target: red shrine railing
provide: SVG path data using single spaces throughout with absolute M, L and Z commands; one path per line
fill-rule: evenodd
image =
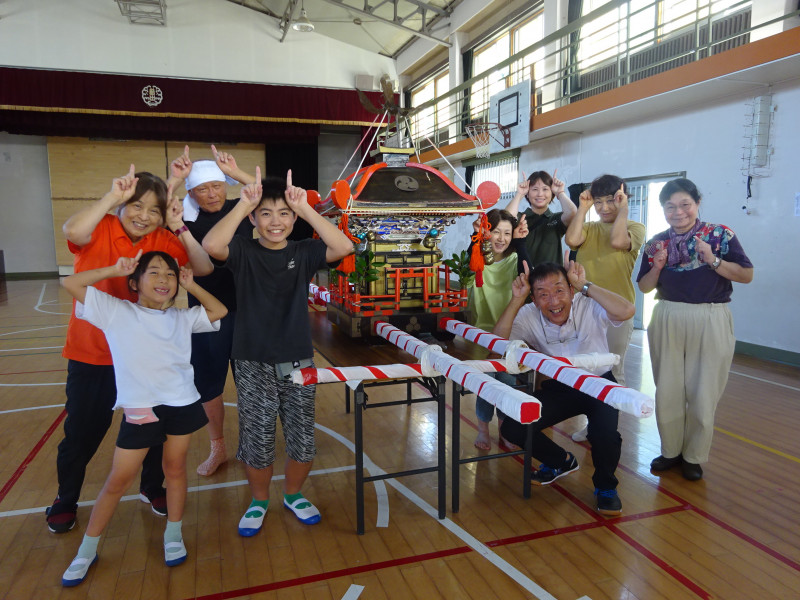
M 424 312 L 436 313 L 457 312 L 467 310 L 467 289 L 452 289 L 450 279 L 450 268 L 445 265 L 432 265 L 430 266 L 400 267 L 386 266 L 385 271 L 385 279 L 387 284 L 393 283 L 394 293 L 377 295 L 361 294 L 355 285 L 348 282 L 345 276 L 340 274 L 337 281 L 330 289 L 331 302 L 339 305 L 348 312 L 362 316 L 391 315 L 410 308 L 409 304 L 413 302 L 413 308 L 421 308 Z M 410 299 L 405 291 L 410 286 L 402 284 L 420 279 L 421 286 L 412 286 L 416 288 L 421 287 L 421 294 L 417 293 Z

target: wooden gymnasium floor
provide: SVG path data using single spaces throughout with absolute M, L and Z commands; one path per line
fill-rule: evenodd
M 190 559 L 172 570 L 164 565 L 161 540 L 164 523 L 133 495 L 121 503 L 100 545 L 100 560 L 81 587 L 62 590 L 59 578 L 78 548 L 93 500 L 107 475 L 119 415 L 88 471 L 75 530 L 59 536 L 47 532 L 43 511 L 56 494 L 55 458 L 62 427 L 66 362 L 60 355 L 69 309 L 68 298 L 55 281 L 8 281 L 0 299 L 0 596 L 14 600 L 56 598 L 248 598 L 257 599 L 490 598 L 627 599 L 800 599 L 800 370 L 737 355 L 718 415 L 714 447 L 702 482 L 685 482 L 677 471 L 657 478 L 647 467 L 660 450 L 654 421 L 621 416 L 623 451 L 618 473 L 624 512 L 622 518 L 605 519 L 592 511 L 591 462 L 587 446 L 571 442 L 569 422 L 552 431 L 557 440 L 578 456 L 583 468 L 548 488 L 535 488 L 529 501 L 521 496 L 522 465 L 511 457 L 461 467 L 461 511 L 440 522 L 435 519 L 436 479 L 433 473 L 368 485 L 366 497 L 366 535 L 355 534 L 353 416 L 344 412 L 343 384 L 318 386 L 318 455 L 304 493 L 322 510 L 322 523 L 304 527 L 280 506 L 281 481 L 275 481 L 273 503 L 261 534 L 247 539 L 237 536 L 236 525 L 249 500 L 242 467 L 232 460 L 212 477 L 200 479 L 193 470 L 207 455 L 207 435 L 201 431 L 193 438 L 189 458 L 189 492 L 183 531 Z M 427 466 L 435 459 L 436 412 L 433 402 L 365 411 L 366 454 L 377 466 L 386 470 Z M 349 342 L 328 325 L 324 312 L 312 309 L 318 365 L 408 362 L 410 357 L 388 347 Z M 628 358 L 628 383 L 654 392 L 643 332 L 636 332 Z M 460 439 L 465 456 L 474 452 L 473 396 L 465 398 Z M 225 409 L 228 452 L 235 450 L 237 431 L 235 407 Z M 403 387 L 371 390 L 371 400 L 398 396 Z M 225 402 L 235 403 L 234 387 L 229 384 Z M 456 352 L 472 353 L 468 345 L 453 343 Z M 388 514 L 388 527 L 375 522 Z

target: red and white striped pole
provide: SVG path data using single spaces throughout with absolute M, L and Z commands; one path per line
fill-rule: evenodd
M 654 410 L 654 400 L 641 392 L 609 381 L 573 365 L 570 358 L 554 357 L 525 348 L 514 347 L 509 340 L 451 318 L 443 318 L 440 323 L 446 330 L 501 355 L 508 351 L 508 359 L 526 366 L 625 412 L 640 418 L 652 416 Z M 608 364 L 608 360 L 599 355 L 597 364 Z M 581 363 L 588 366 L 587 359 L 593 355 L 582 355 Z

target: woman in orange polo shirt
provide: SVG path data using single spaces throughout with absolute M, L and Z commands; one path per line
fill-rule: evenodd
M 167 185 L 158 177 L 146 172 L 136 173 L 133 164 L 127 174 L 112 181 L 111 190 L 101 199 L 69 218 L 63 228 L 71 252 L 75 255 L 74 273 L 114 264 L 120 257 L 133 257 L 140 251 L 162 250 L 175 257 L 181 266 L 189 262 L 196 275 L 206 275 L 214 269 L 204 250 L 191 235 L 182 220 L 182 208 L 179 201 L 168 201 Z M 69 360 L 66 388 L 66 418 L 64 424 L 64 438 L 58 446 L 57 465 L 59 489 L 54 503 L 47 511 L 48 529 L 55 533 L 62 533 L 74 528 L 78 501 L 87 466 L 103 439 L 111 423 L 116 396 L 116 387 L 111 355 L 103 333 L 87 322 L 76 318 L 73 304 L 63 356 Z M 140 489 L 140 499 L 151 504 L 155 514 L 167 515 L 160 447 L 151 449 L 144 461 Z M 119 298 L 136 302 L 136 297 L 128 288 L 125 278 L 112 278 L 97 284 L 98 289 Z M 164 228 L 166 223 L 175 235 Z

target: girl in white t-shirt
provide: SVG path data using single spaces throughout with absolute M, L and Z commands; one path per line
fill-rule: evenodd
M 192 270 L 178 267 L 174 258 L 165 252 L 155 251 L 143 254 L 141 249 L 134 259 L 122 257 L 112 266 L 80 272 L 65 278 L 61 284 L 77 300 L 76 315 L 104 331 L 113 359 L 117 390 L 116 408 L 121 406 L 125 414 L 117 441 L 111 471 L 94 505 L 83 541 L 75 558 L 62 577 L 62 586 L 76 586 L 84 580 L 89 568 L 97 559 L 97 547 L 101 534 L 110 520 L 123 493 L 129 488 L 140 468 L 149 447 L 164 443 L 163 461 L 167 492 L 168 521 L 164 537 L 165 562 L 169 567 L 185 562 L 187 553 L 182 539 L 181 525 L 187 488 L 186 459 L 191 433 L 204 426 L 207 420 L 194 384 L 191 363 L 191 333 L 214 331 L 219 328 L 219 320 L 227 314 L 227 307 L 193 281 Z M 119 299 L 90 286 L 111 277 L 127 277 L 130 289 L 138 294 L 137 304 Z M 202 305 L 186 310 L 172 307 L 179 285 L 198 299 Z

